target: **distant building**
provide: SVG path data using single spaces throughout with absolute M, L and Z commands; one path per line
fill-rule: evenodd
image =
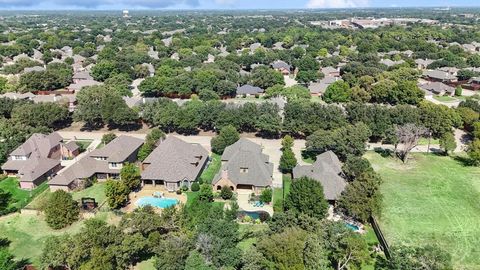
M 123 10 L 123 17 L 125 18 L 129 18 L 130 16 L 129 15 L 129 11 L 127 10 Z

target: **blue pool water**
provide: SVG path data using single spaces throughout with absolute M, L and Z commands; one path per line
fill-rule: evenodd
M 359 227 L 355 225 L 347 223 L 345 223 L 347 227 L 354 231 L 358 231 L 359 229 Z
M 261 212 L 265 213 L 268 217 L 270 215 L 267 212 L 263 211 L 238 211 L 237 216 L 241 217 L 244 216 L 250 216 L 252 219 L 257 220 L 255 219 L 260 219 Z
M 142 207 L 148 205 L 155 207 L 162 208 L 167 208 L 176 205 L 178 202 L 178 200 L 173 198 L 164 198 L 146 197 L 142 197 L 136 201 L 136 205 L 140 207 Z

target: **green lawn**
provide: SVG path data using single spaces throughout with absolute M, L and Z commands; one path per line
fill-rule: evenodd
M 418 145 L 428 145 L 428 138 L 420 138 L 418 142 Z M 432 139 L 434 138 L 430 139 L 430 145 L 439 145 L 439 139 Z
M 209 164 L 207 168 L 205 168 L 200 177 L 203 183 L 211 183 L 216 173 L 220 170 L 221 164 L 221 156 L 217 154 L 213 153 Z
M 83 225 L 83 221 L 79 221 L 73 224 L 73 225 L 61 230 L 53 230 L 47 225 L 42 216 L 31 214 L 24 214 L 16 213 L 4 217 L 0 217 L 0 231 L 2 236 L 7 238 L 11 241 L 10 248 L 12 252 L 17 259 L 29 259 L 33 264 L 38 266 L 39 262 L 39 257 L 41 254 L 45 240 L 50 236 L 55 235 L 60 235 L 64 233 L 77 233 Z M 102 212 L 97 214 L 97 217 L 103 220 L 108 221 L 112 214 L 108 212 Z
M 43 183 L 35 189 L 33 191 L 20 189 L 18 180 L 14 177 L 8 177 L 0 182 L 0 188 L 12 194 L 13 201 L 15 201 L 10 205 L 19 209 L 23 208 L 35 198 L 39 194 L 49 188 L 46 182 Z
M 455 269 L 477 269 L 480 264 L 480 247 L 478 243 L 480 236 L 479 224 L 480 220 L 480 168 L 466 167 L 459 161 L 449 157 L 423 154 L 412 154 L 413 159 L 406 165 L 393 158 L 384 158 L 373 152 L 369 152 L 365 155 L 371 162 L 373 167 L 382 177 L 384 182 L 380 188 L 384 197 L 383 214 L 378 220 L 390 246 L 401 243 L 415 245 L 423 245 L 428 244 L 437 245 L 450 252 L 453 258 Z
M 156 270 L 154 266 L 154 259 L 150 259 L 141 262 L 136 265 L 134 269 L 137 270 Z
M 433 98 L 441 102 L 453 102 L 457 101 L 457 99 L 453 97 L 449 96 L 433 96 Z
M 94 140 L 77 140 L 75 141 L 78 146 L 79 144 L 80 149 L 82 149 L 84 151 L 88 148 L 93 141 Z
M 273 191 L 273 202 L 274 210 L 277 211 L 281 211 L 282 208 L 283 210 L 283 196 L 287 196 L 290 191 L 290 189 L 292 181 L 291 176 L 288 174 L 283 174 L 283 188 L 274 188 Z

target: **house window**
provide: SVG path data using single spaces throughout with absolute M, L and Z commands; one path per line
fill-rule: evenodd
M 244 167 L 241 167 L 240 170 L 241 173 L 248 173 L 248 168 Z
M 118 166 L 118 164 L 116 163 L 110 163 L 110 166 L 113 168 L 117 168 Z

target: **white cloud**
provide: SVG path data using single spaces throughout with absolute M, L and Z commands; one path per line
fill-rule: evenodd
M 350 8 L 361 7 L 365 7 L 369 5 L 369 0 L 310 0 L 307 4 L 307 8 Z

